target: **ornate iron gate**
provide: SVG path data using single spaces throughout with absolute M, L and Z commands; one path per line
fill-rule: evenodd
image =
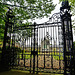
M 12 44 L 10 43 L 11 41 L 11 40 L 10 40 L 9 44 L 9 48 L 12 47 L 9 52 L 9 56 L 7 56 L 9 59 L 8 64 L 9 62 L 10 68 L 11 69 L 18 69 L 26 71 L 30 71 L 30 73 L 36 73 L 40 72 L 53 73 L 63 74 L 67 75 L 68 74 L 73 75 L 74 71 L 74 63 L 71 62 L 74 61 L 73 46 L 72 30 L 71 19 L 70 11 L 70 7 L 68 3 L 68 1 L 67 1 L 63 3 L 62 2 L 62 6 L 60 10 L 62 12 L 53 14 L 51 18 L 48 19 L 50 20 L 44 23 L 40 24 L 33 23 L 35 24 L 31 25 L 28 25 L 23 27 L 19 26 L 20 27 L 14 27 L 14 24 L 11 28 L 12 32 L 11 30 L 11 33 L 7 35 L 9 36 L 10 35 L 10 39 L 11 39 L 12 39 Z M 5 58 L 6 56 L 6 52 L 4 57 Z M 5 43 L 4 46 L 3 48 L 5 48 Z M 4 58 L 3 61 L 5 60 Z M 6 61 L 7 63 L 7 60 Z
M 22 46 L 21 47 L 23 51 L 22 50 L 22 54 L 18 54 L 17 56 L 18 56 L 16 59 L 15 58 L 13 63 L 16 64 L 13 68 L 17 68 L 18 70 L 19 66 L 21 70 L 22 69 L 28 70 L 32 73 L 33 71 L 33 73 L 38 72 L 36 73 L 41 72 L 56 73 L 64 73 L 64 68 L 63 53 L 63 45 L 62 43 L 63 41 L 62 38 L 63 40 L 62 36 L 63 38 L 62 31 L 62 26 L 60 17 L 60 13 L 55 13 L 57 14 L 53 14 L 53 16 L 49 19 L 50 20 L 44 23 L 40 24 L 38 24 L 34 23 L 33 25 L 29 25 L 26 27 L 18 27 L 18 28 L 16 27 L 14 31 L 15 32 L 13 35 L 15 35 L 15 39 L 13 40 L 17 40 L 20 41 L 16 38 L 19 37 Z M 14 34 L 16 33 L 16 29 L 19 33 L 20 29 L 23 33 L 24 31 L 24 36 L 25 35 L 23 39 L 22 36 L 20 38 L 18 34 Z M 14 44 L 17 45 L 17 44 L 18 43 Z M 27 34 L 25 34 L 26 33 L 27 31 Z

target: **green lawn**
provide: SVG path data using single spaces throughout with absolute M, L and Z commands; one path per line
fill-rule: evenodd
M 32 53 L 24 53 L 23 57 L 26 59 L 30 59 L 30 54 Z M 18 56 L 21 60 L 22 57 L 22 54 L 21 52 Z M 28 56 L 28 54 L 29 54 L 29 55 Z
M 49 54 L 52 55 L 54 59 L 59 60 L 63 60 L 63 53 L 59 53 L 55 52 L 56 53 L 53 52 Z M 26 59 L 30 59 L 30 56 L 31 52 L 25 52 L 27 53 L 23 53 L 25 54 L 24 57 Z M 20 60 L 22 57 L 22 53 L 20 53 L 19 56 Z M 38 54 L 42 54 L 44 53 L 39 53 L 38 51 Z M 29 55 L 28 56 L 28 54 L 29 54 Z M 59 57 L 59 55 L 60 55 L 60 56 Z
M 54 55 L 54 51 L 53 53 L 51 53 L 54 59 L 59 60 L 63 60 L 63 53 L 58 53 L 56 51 Z
M 54 59 L 59 60 L 63 60 L 63 53 L 60 53 L 55 51 L 55 52 L 50 53 L 50 55 L 52 55 Z M 26 59 L 30 59 L 31 57 L 31 52 L 24 52 L 23 55 L 24 53 L 23 57 Z M 17 55 L 18 56 L 16 57 L 21 59 L 22 57 L 22 53 L 18 53 Z M 40 54 L 44 54 L 39 52 L 38 51 L 38 55 Z M 3 52 L 1 51 L 0 51 L 1 54 Z M 59 57 L 59 55 L 60 55 L 60 56 Z

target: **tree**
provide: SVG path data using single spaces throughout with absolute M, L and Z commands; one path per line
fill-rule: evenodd
M 20 20 L 21 21 L 24 21 L 24 19 L 27 23 L 30 18 L 31 20 L 37 18 L 43 18 L 44 16 L 48 17 L 52 10 L 54 10 L 55 6 L 52 1 L 53 0 L 0 0 L 0 7 L 1 5 L 0 9 L 0 13 L 3 17 L 4 15 L 4 17 L 0 18 L 0 21 L 2 22 L 0 22 L 2 25 L 1 29 L 5 23 L 3 18 L 5 17 L 6 10 L 7 12 L 8 7 L 12 8 L 13 12 L 15 16 L 15 21 L 17 22 L 16 25 L 19 25 Z M 0 34 L 3 36 L 2 29 Z M 23 22 L 21 25 L 25 25 L 27 24 L 23 24 Z M 8 4 L 9 3 L 11 4 Z
M 6 7 L 4 6 L 6 5 L 0 4 L 0 41 L 2 41 L 4 36 L 4 29 L 5 25 L 4 27 L 5 24 L 4 19 L 5 21 L 5 16 L 4 16 L 7 11 Z
M 25 20 L 32 19 L 36 17 L 38 18 L 46 16 L 48 17 L 48 15 L 52 12 L 50 11 L 54 10 L 55 6 L 52 1 L 52 0 L 7 0 L 4 2 L 8 4 L 8 1 L 11 3 L 10 6 L 10 8 L 13 4 L 13 8 L 12 6 L 15 16 L 16 14 L 16 18 L 21 20 Z M 2 1 L 2 3 L 3 3 L 3 2 Z M 8 6 L 8 5 L 7 4 L 7 6 Z

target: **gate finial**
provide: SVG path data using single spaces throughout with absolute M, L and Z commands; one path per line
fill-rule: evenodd
M 69 6 L 69 4 L 68 0 L 66 0 L 62 2 L 62 8 L 61 6 L 60 10 L 67 9 L 69 9 L 69 11 L 71 6 Z

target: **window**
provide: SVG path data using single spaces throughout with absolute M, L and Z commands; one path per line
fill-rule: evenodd
M 43 48 L 47 48 L 47 45 L 45 43 Z

